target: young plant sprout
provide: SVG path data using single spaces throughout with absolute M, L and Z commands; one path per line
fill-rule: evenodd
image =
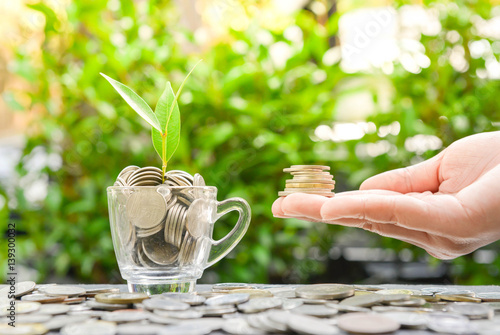
M 148 104 L 137 94 L 132 89 L 102 73 L 100 73 L 115 89 L 134 110 L 147 122 L 152 126 L 152 139 L 154 148 L 162 160 L 162 165 L 163 179 L 165 174 L 168 162 L 176 150 L 179 144 L 181 123 L 180 120 L 180 113 L 177 101 L 187 79 L 201 60 L 199 60 L 187 75 L 180 86 L 175 95 L 174 94 L 171 83 L 167 81 L 166 87 L 158 101 L 154 112 Z

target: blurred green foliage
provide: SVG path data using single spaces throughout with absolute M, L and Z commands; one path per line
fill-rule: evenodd
M 396 63 L 393 74 L 343 73 L 338 63 L 326 66 L 322 60 L 337 32 L 339 15 L 334 13 L 324 25 L 308 10 L 299 11 L 292 20 L 303 32 L 303 46 L 298 46 L 284 37 L 283 31 L 268 31 L 254 24 L 244 32 L 234 32 L 205 51 L 185 53 L 180 45 L 195 41 L 193 36 L 178 26 L 178 13 L 174 5 L 164 1 L 135 2 L 131 0 L 121 0 L 118 8 L 109 9 L 107 1 L 72 1 L 62 16 L 43 3 L 29 6 L 45 15 L 45 36 L 40 60 L 20 46 L 10 69 L 30 85 L 28 110 L 36 111 L 30 127 L 26 132 L 27 142 L 18 170 L 21 180 L 15 194 L 18 229 L 27 233 L 18 237 L 18 259 L 39 270 L 41 279 L 53 274 L 73 277 L 86 282 L 121 281 L 113 252 L 107 213 L 106 187 L 112 185 L 119 171 L 127 165 L 162 165 L 151 146 L 149 129 L 98 74 L 103 72 L 130 86 L 153 107 L 168 78 L 177 88 L 185 74 L 199 58 L 203 58 L 180 97 L 182 125 L 180 145 L 168 168 L 202 173 L 209 185 L 218 186 L 220 200 L 235 195 L 247 199 L 252 208 L 252 223 L 244 239 L 228 257 L 206 271 L 207 280 L 257 282 L 305 282 L 324 277 L 328 253 L 341 227 L 272 218 L 270 207 L 285 180 L 282 169 L 292 164 L 312 163 L 330 165 L 336 177 L 338 191 L 355 188 L 366 178 L 376 173 L 407 165 L 434 155 L 438 151 L 410 152 L 405 147 L 405 141 L 418 134 L 434 135 L 442 139 L 445 146 L 457 139 L 477 132 L 494 130 L 491 121 L 498 117 L 495 101 L 500 91 L 500 82 L 478 78 L 476 70 L 484 67 L 485 59 L 471 59 L 468 44 L 480 38 L 474 35 L 470 17 L 479 14 L 488 19 L 492 10 L 487 1 L 476 1 L 475 7 L 464 1 L 448 6 L 443 2 L 431 2 L 426 5 L 438 9 L 443 30 L 436 36 L 422 36 L 421 40 L 432 63 L 418 74 L 409 73 Z M 313 140 L 315 127 L 337 120 L 337 101 L 354 92 L 367 91 L 376 103 L 380 98 L 379 83 L 387 83 L 394 89 L 389 110 L 376 112 L 367 119 L 379 128 L 399 120 L 401 129 L 398 135 L 387 135 L 382 139 L 397 149 L 375 156 L 359 155 L 359 144 L 380 142 L 381 136 L 375 131 L 358 140 L 339 142 Z M 467 256 L 457 260 L 456 281 L 464 283 L 490 283 L 496 275 Z M 283 68 L 275 66 L 262 36 L 288 44 L 293 52 Z M 48 195 L 43 201 L 34 204 L 26 199 L 26 185 L 40 178 L 48 182 Z M 457 72 L 446 58 L 454 45 L 463 45 L 469 65 L 464 72 Z M 50 160 L 42 164 L 32 160 L 34 150 L 63 159 L 59 168 Z M 409 247 L 406 243 L 377 237 L 377 243 L 398 250 Z M 216 224 L 216 238 L 231 229 L 230 219 Z M 153 29 L 152 39 L 141 39 L 139 31 L 145 24 Z M 446 37 L 451 30 L 459 32 L 460 39 L 452 43 Z M 16 92 L 7 92 L 12 107 L 19 107 L 15 100 Z M 361 83 L 353 89 L 341 89 L 353 79 Z M 422 250 L 411 248 L 419 255 L 425 254 Z

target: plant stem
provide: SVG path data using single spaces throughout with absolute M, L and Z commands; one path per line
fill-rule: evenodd
M 165 176 L 167 165 L 166 154 L 166 150 L 167 142 L 166 144 L 167 137 L 167 133 L 165 130 L 165 133 L 161 135 L 162 137 L 162 183 L 166 182 L 165 181 Z

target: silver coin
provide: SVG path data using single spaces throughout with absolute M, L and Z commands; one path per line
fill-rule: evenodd
M 120 311 L 108 312 L 102 315 L 101 318 L 103 321 L 118 322 L 118 323 L 123 322 L 132 322 L 144 320 L 148 319 L 149 313 L 143 311 L 135 310 L 128 310 L 126 311 Z
M 411 295 L 402 293 L 398 294 L 394 293 L 396 294 L 380 294 L 383 298 L 384 303 L 398 302 L 402 301 L 409 300 L 411 299 Z M 377 293 L 381 291 L 378 291 L 374 294 L 379 294 Z
M 186 224 L 185 226 L 186 220 L 187 208 L 183 207 L 181 207 L 181 209 L 178 215 L 177 221 L 177 225 L 176 229 L 174 233 L 175 239 L 175 244 L 176 246 L 180 246 L 182 245 L 183 237 L 185 234 L 186 228 Z
M 494 314 L 494 309 L 489 306 L 483 304 L 460 302 L 451 303 L 446 306 L 446 310 L 451 313 L 463 315 L 471 319 L 480 319 L 484 318 L 488 319 L 493 318 Z
M 4 324 L 0 324 L 0 334 L 5 335 L 18 335 L 22 334 L 27 335 L 39 335 L 47 333 L 47 329 L 41 324 L 31 324 L 15 325 L 15 327 L 10 326 L 6 323 Z
M 106 310 L 111 311 L 123 309 L 127 309 L 129 305 L 125 304 L 102 303 L 94 300 L 90 300 L 85 303 L 89 308 L 97 310 Z
M 21 301 L 29 302 L 50 303 L 55 303 L 62 302 L 68 297 L 66 296 L 49 296 L 45 294 L 30 294 L 21 297 Z
M 136 228 L 136 235 L 138 238 L 142 238 L 149 237 L 161 231 L 164 227 L 164 220 L 163 220 L 159 222 L 159 224 L 153 227 L 145 229 L 141 228 Z
M 146 240 L 145 238 L 142 242 L 142 245 L 144 253 L 150 260 L 157 264 L 162 265 L 169 265 L 174 263 L 177 259 L 179 253 L 179 249 L 172 245 L 164 241 L 164 235 L 161 233 L 152 236 Z
M 204 179 L 200 174 L 196 173 L 193 178 L 193 186 L 200 187 L 206 186 L 205 180 Z
M 134 192 L 128 199 L 126 205 L 127 216 L 133 225 L 139 228 L 146 229 L 150 229 L 162 223 L 167 212 L 166 209 L 166 202 L 163 196 L 154 190 L 144 190 L 141 192 Z
M 218 317 L 205 317 L 201 319 L 191 320 L 187 321 L 193 325 L 197 325 L 201 327 L 207 327 L 214 331 L 222 329 L 223 323 L 224 325 L 224 320 Z M 226 315 L 228 314 L 223 314 Z
M 71 316 L 78 316 L 82 315 L 86 316 L 90 318 L 101 318 L 104 314 L 108 313 L 106 311 L 94 310 L 85 310 L 81 311 L 70 311 L 66 314 L 68 315 Z
M 317 284 L 313 285 L 309 285 L 296 288 L 296 296 L 298 297 L 310 299 L 340 299 L 349 297 L 354 295 L 354 287 L 350 286 L 338 284 Z
M 49 330 L 57 330 L 67 325 L 82 323 L 88 320 L 90 320 L 91 317 L 87 315 L 58 315 L 53 317 L 47 322 L 43 325 Z
M 337 325 L 341 329 L 348 332 L 360 334 L 377 334 L 393 332 L 400 328 L 400 324 L 394 320 L 380 314 L 370 313 L 350 313 L 339 316 Z
M 392 306 L 409 307 L 417 307 L 422 306 L 426 304 L 426 300 L 422 298 L 412 298 L 408 300 L 398 301 L 393 301 L 388 304 Z
M 15 310 L 16 314 L 22 314 L 31 313 L 39 310 L 41 306 L 41 303 L 37 302 L 25 301 L 16 301 L 15 304 Z M 7 309 L 7 305 L 6 307 L 5 305 L 1 307 Z
M 165 173 L 165 178 L 180 177 L 182 177 L 190 182 L 191 185 L 187 185 L 189 186 L 192 186 L 194 179 L 194 177 L 190 174 L 185 171 L 179 170 L 170 170 Z
M 290 310 L 292 309 L 300 306 L 303 305 L 303 301 L 299 299 L 282 299 L 282 304 L 281 308 L 284 310 Z
M 439 293 L 434 296 L 439 299 L 444 301 L 459 302 L 468 302 L 479 303 L 483 301 L 479 298 L 474 297 L 461 294 L 453 295 L 451 295 L 443 293 Z
M 103 321 L 95 321 L 91 322 L 72 324 L 64 326 L 61 330 L 61 335 L 90 335 L 88 334 L 97 335 L 116 335 L 116 325 L 112 323 Z
M 120 289 L 115 287 L 109 287 L 111 288 L 103 287 L 99 287 L 95 288 L 86 288 L 86 292 L 85 294 L 86 296 L 93 295 L 101 293 L 119 293 L 120 291 Z
M 336 304 L 331 304 L 329 303 L 325 305 L 325 306 L 336 309 L 340 312 L 348 313 L 355 312 L 362 312 L 366 313 L 372 311 L 368 308 L 363 307 L 346 305 Z
M 273 289 L 269 289 L 269 290 L 275 297 L 286 298 L 296 298 L 295 289 L 289 289 L 288 288 L 279 290 Z
M 390 306 L 383 306 L 375 305 L 377 306 L 372 306 L 371 309 L 374 312 L 378 312 L 382 313 L 389 312 L 411 312 L 424 313 L 428 313 L 437 312 L 434 310 L 429 308 L 417 307 L 410 307 Z
M 468 334 L 475 333 L 474 328 L 467 317 L 460 315 L 449 314 L 441 313 L 429 314 L 429 319 L 427 325 L 428 328 L 434 331 L 439 333 L 454 334 Z
M 181 205 L 177 203 L 168 211 L 167 215 L 167 219 L 165 224 L 164 237 L 166 242 L 178 247 L 181 246 L 176 244 L 177 240 L 176 233 L 179 224 L 179 214 L 182 209 Z
M 500 302 L 500 292 L 487 292 L 485 293 L 480 293 L 476 294 L 476 297 L 481 299 L 482 301 L 489 302 Z
M 185 310 L 181 311 L 172 311 L 157 309 L 156 309 L 152 311 L 154 312 L 155 314 L 165 318 L 178 319 L 197 319 L 203 317 L 203 312 L 192 309 Z
M 366 294 L 364 295 L 352 296 L 341 301 L 339 304 L 344 306 L 346 305 L 360 307 L 369 307 L 380 303 L 384 301 L 384 296 L 380 295 L 372 294 Z
M 247 294 L 237 293 L 235 294 L 229 294 L 213 297 L 210 298 L 205 301 L 205 304 L 210 306 L 227 305 L 232 305 L 241 304 L 248 301 L 251 295 Z
M 201 306 L 197 306 L 193 308 L 196 308 L 194 309 L 203 313 L 204 317 L 209 316 L 221 316 L 225 314 L 235 313 L 238 310 L 233 306 L 210 306 L 205 305 Z
M 339 329 L 335 326 L 330 325 L 320 319 L 313 317 L 305 315 L 295 315 L 289 319 L 287 324 L 289 328 L 296 332 L 300 334 L 313 335 L 335 335 L 340 334 Z
M 140 322 L 132 322 L 118 325 L 116 331 L 117 329 L 117 334 L 122 335 L 135 335 L 139 334 L 144 335 L 155 335 L 162 331 L 163 327 L 159 325 L 139 323 Z
M 470 290 L 460 289 L 448 288 L 441 292 L 439 292 L 439 294 L 446 295 L 458 295 L 470 297 L 474 297 L 476 296 L 475 292 L 474 292 Z
M 154 268 L 160 266 L 160 265 L 155 263 L 148 258 L 145 254 L 143 249 L 142 245 L 142 243 L 138 249 L 137 248 L 137 253 L 136 255 L 140 265 L 147 268 Z
M 293 191 L 280 191 L 279 193 L 278 191 L 278 196 L 282 197 L 287 196 L 294 193 L 300 193 L 313 194 L 328 197 L 332 197 L 336 194 L 332 192 L 316 191 L 299 191 L 301 192 Z
M 383 289 L 381 290 L 373 292 L 377 294 L 388 295 L 413 295 L 415 291 L 414 290 L 404 289 Z
M 102 293 L 95 296 L 96 301 L 104 303 L 119 304 L 129 304 L 142 302 L 144 300 L 149 298 L 147 294 L 138 292 L 124 292 L 120 293 Z
M 27 324 L 40 323 L 44 323 L 50 320 L 52 316 L 48 314 L 37 314 L 31 313 L 29 314 L 21 314 L 17 315 L 15 320 L 17 325 L 18 324 Z
M 176 319 L 167 317 L 164 317 L 155 313 L 150 313 L 149 317 L 148 315 L 148 320 L 151 322 L 158 324 L 178 324 L 182 321 L 180 319 Z
M 13 293 L 10 293 L 11 289 L 11 288 L 10 284 L 0 289 L 0 297 L 4 297 L 7 298 L 9 294 L 13 294 L 16 298 L 20 297 L 27 294 L 31 292 L 35 289 L 36 283 L 32 281 L 22 281 L 24 282 L 19 282 L 14 285 L 14 288 Z
M 323 305 L 302 305 L 300 306 L 290 310 L 290 312 L 297 314 L 312 316 L 320 318 L 332 317 L 338 313 L 338 310 L 333 308 L 328 307 Z
M 212 285 L 212 291 L 226 291 L 238 289 L 255 289 L 256 287 L 250 284 L 244 283 L 220 283 Z
M 45 314 L 54 315 L 67 313 L 71 308 L 69 305 L 61 304 L 43 304 L 38 311 L 38 313 Z
M 427 324 L 428 320 L 428 316 L 424 314 L 405 312 L 389 312 L 387 313 L 383 313 L 382 315 L 393 319 L 397 322 L 403 327 L 408 328 L 425 328 Z
M 184 265 L 192 264 L 194 261 L 195 251 L 197 247 L 198 241 L 189 234 L 189 232 L 186 232 L 183 240 L 179 254 L 179 262 L 181 266 Z
M 181 311 L 189 309 L 190 305 L 186 303 L 176 300 L 165 298 L 151 298 L 141 301 L 144 307 L 149 310 L 156 310 L 177 311 Z
M 253 314 L 249 315 L 246 319 L 250 326 L 270 333 L 282 333 L 287 331 L 287 325 L 277 322 L 271 321 L 266 313 L 262 313 L 258 314 Z
M 244 313 L 255 313 L 263 311 L 270 309 L 277 308 L 281 307 L 283 303 L 281 298 L 271 297 L 273 298 L 258 298 L 252 299 L 247 302 L 238 305 L 238 310 Z
M 195 238 L 199 238 L 207 234 L 210 224 L 206 217 L 206 213 L 209 208 L 208 202 L 204 199 L 195 199 L 191 204 L 188 209 L 186 213 L 186 227 L 188 232 Z
M 330 167 L 329 166 L 315 165 L 293 165 L 289 168 L 299 170 L 310 169 L 323 171 L 324 170 L 330 171 Z
M 234 335 L 263 335 L 267 332 L 255 328 L 249 325 L 245 319 L 236 318 L 234 319 L 228 319 L 224 324 L 222 328 L 225 332 Z
M 210 327 L 197 324 L 182 323 L 184 324 L 163 326 L 162 331 L 159 332 L 158 335 L 202 335 L 209 334 L 212 330 Z
M 327 303 L 336 303 L 340 302 L 337 300 L 333 300 L 317 299 L 311 299 L 299 298 L 295 298 L 300 300 L 304 303 L 302 304 L 315 305 L 323 305 Z
M 192 306 L 200 305 L 204 303 L 206 300 L 206 298 L 202 296 L 194 294 L 186 293 L 168 292 L 166 293 L 162 293 L 161 297 L 180 301 L 188 304 Z
M 128 166 L 121 171 L 118 176 L 119 178 L 120 176 L 123 180 L 127 181 L 128 177 L 135 171 L 139 169 L 139 167 L 138 166 L 130 165 L 132 166 Z

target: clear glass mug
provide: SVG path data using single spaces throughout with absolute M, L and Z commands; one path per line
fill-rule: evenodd
M 247 230 L 250 222 L 250 207 L 244 199 L 232 198 L 218 202 L 216 196 L 218 188 L 207 186 L 185 186 L 175 187 L 161 185 L 157 186 L 113 186 L 107 188 L 109 216 L 113 243 L 121 275 L 128 283 L 128 287 L 131 292 L 144 292 L 150 294 L 165 292 L 192 292 L 197 279 L 201 277 L 204 269 L 214 264 L 230 252 L 242 238 Z M 239 211 L 239 218 L 233 229 L 221 240 L 212 240 L 214 223 L 222 216 L 231 211 Z

